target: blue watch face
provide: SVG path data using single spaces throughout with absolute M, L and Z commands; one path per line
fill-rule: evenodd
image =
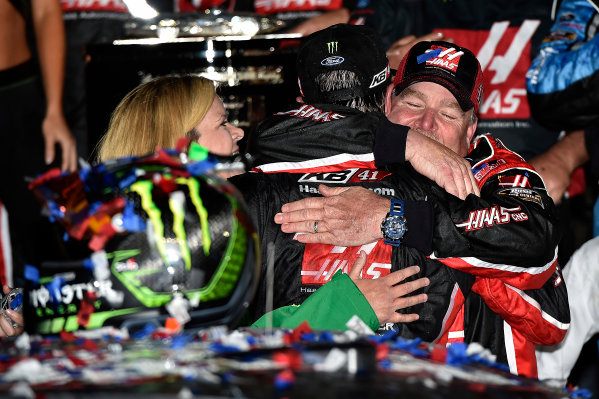
M 384 234 L 387 239 L 394 240 L 398 240 L 402 238 L 406 231 L 406 219 L 402 216 L 390 216 L 385 220 L 384 227 Z

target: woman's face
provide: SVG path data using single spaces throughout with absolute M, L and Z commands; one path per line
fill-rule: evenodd
M 198 135 L 197 142 L 214 154 L 227 156 L 237 153 L 239 149 L 237 142 L 244 137 L 244 131 L 228 122 L 226 113 L 222 101 L 216 95 L 209 110 L 203 119 L 194 129 Z

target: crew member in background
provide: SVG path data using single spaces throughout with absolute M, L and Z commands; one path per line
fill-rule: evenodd
M 86 85 L 85 80 L 86 46 L 98 44 L 108 44 L 115 40 L 125 38 L 124 22 L 136 15 L 136 9 L 150 10 L 156 13 L 173 10 L 171 0 L 143 0 L 134 2 L 121 0 L 61 0 L 65 26 L 67 47 L 66 58 L 66 77 L 64 87 L 64 104 L 65 116 L 71 130 L 77 141 L 77 151 L 79 156 L 87 160 L 91 154 L 91 150 L 95 145 L 92 138 L 88 137 Z
M 44 257 L 58 256 L 57 249 L 60 239 L 54 232 L 46 217 L 42 217 L 40 205 L 28 188 L 26 178 L 42 173 L 52 162 L 66 170 L 75 170 L 77 166 L 75 142 L 64 119 L 62 102 L 64 74 L 65 35 L 59 0 L 0 0 L 0 200 L 6 208 L 8 214 L 10 238 L 1 229 L 3 254 L 11 242 L 11 254 L 1 262 L 5 268 L 0 275 L 3 284 L 10 283 L 13 276 L 22 273 L 25 264 L 39 262 Z M 3 328 L 5 334 L 14 333 L 14 329 L 9 331 Z

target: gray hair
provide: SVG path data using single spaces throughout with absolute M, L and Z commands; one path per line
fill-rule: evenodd
M 315 79 L 315 84 L 321 92 L 328 92 L 356 87 L 360 85 L 360 81 L 354 72 L 346 70 L 337 70 L 319 74 Z M 347 100 L 335 102 L 337 104 L 360 110 L 363 112 L 384 112 L 385 104 L 385 90 L 380 90 L 379 92 L 368 95 L 364 97 L 357 97 Z
M 470 120 L 469 124 L 472 125 L 476 123 L 478 119 L 478 118 L 475 112 L 474 113 L 474 108 L 471 108 L 469 112 L 470 112 Z

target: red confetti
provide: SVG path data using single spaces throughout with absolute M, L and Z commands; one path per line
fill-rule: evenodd
M 390 349 L 388 345 L 382 344 L 378 344 L 376 347 L 376 361 L 380 361 L 384 359 L 389 355 Z
M 87 327 L 89 323 L 91 315 L 93 314 L 95 310 L 94 303 L 97 298 L 96 293 L 91 293 L 88 291 L 84 293 L 83 298 L 80 303 L 80 307 L 77 316 L 78 324 L 83 327 Z
M 63 342 L 74 342 L 76 339 L 75 335 L 73 333 L 69 332 L 62 330 L 64 331 L 60 331 L 60 337 Z
M 287 368 L 290 368 L 294 370 L 300 370 L 303 363 L 301 354 L 299 351 L 290 349 L 283 349 L 275 352 L 272 357 L 272 360 L 276 363 Z
M 302 333 L 303 334 L 305 334 L 313 332 L 313 331 L 308 322 L 304 321 L 294 329 L 292 334 L 293 340 L 293 342 L 297 342 L 297 341 L 301 340 Z
M 439 362 L 444 363 L 446 362 L 447 354 L 447 348 L 442 347 L 438 346 L 434 346 L 430 352 L 430 358 L 431 360 Z

